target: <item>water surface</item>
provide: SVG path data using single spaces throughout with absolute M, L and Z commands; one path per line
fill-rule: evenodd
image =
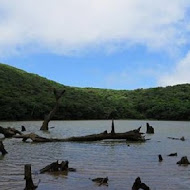
M 153 190 L 185 190 L 190 189 L 190 166 L 179 166 L 175 163 L 180 160 L 182 156 L 188 156 L 190 160 L 190 122 L 162 121 L 148 121 L 155 129 L 155 135 L 145 135 L 152 140 L 145 143 L 127 143 L 124 141 L 106 141 L 81 143 L 71 142 L 47 143 L 24 143 L 19 139 L 3 139 L 3 142 L 8 152 L 4 157 L 0 155 L 0 189 L 5 190 L 13 189 L 18 190 L 24 189 L 25 185 L 24 176 L 24 164 L 32 164 L 33 180 L 35 184 L 40 180 L 38 190 L 74 190 L 78 189 L 85 190 L 105 190 L 130 190 L 136 177 L 140 176 L 142 181 L 148 185 Z M 6 127 L 11 126 L 20 130 L 23 124 L 27 130 L 25 133 L 34 132 L 42 136 L 50 137 L 63 138 L 73 136 L 78 136 L 103 132 L 105 130 L 111 131 L 111 121 L 54 121 L 50 122 L 51 131 L 45 133 L 39 130 L 42 121 L 28 121 L 26 122 L 0 122 L 0 126 Z M 69 166 L 77 169 L 77 172 L 71 172 L 66 175 L 39 174 L 39 169 L 57 160 L 69 160 Z M 137 128 L 142 125 L 142 132 L 145 132 L 146 121 L 124 120 L 117 120 L 115 123 L 115 132 L 125 132 L 129 130 Z M 88 178 L 104 177 L 109 177 L 109 186 L 98 186 Z M 168 139 L 167 136 L 174 137 L 178 137 L 185 136 L 186 141 L 181 141 Z M 179 153 L 177 157 L 168 157 L 167 155 L 175 152 Z M 163 158 L 163 162 L 158 162 L 158 156 L 160 153 Z

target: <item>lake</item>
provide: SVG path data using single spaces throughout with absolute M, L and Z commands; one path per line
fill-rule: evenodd
M 85 142 L 87 143 L 65 142 L 41 143 L 23 143 L 21 139 L 8 139 L 2 140 L 8 153 L 4 157 L 0 155 L 0 190 L 11 190 L 9 189 L 19 190 L 24 189 L 25 185 L 24 174 L 24 164 L 32 164 L 33 181 L 36 185 L 40 179 L 38 190 L 100 190 L 130 190 L 136 178 L 141 177 L 142 182 L 146 183 L 152 190 L 185 190 L 190 189 L 190 166 L 179 166 L 175 163 L 180 160 L 182 156 L 186 156 L 190 159 L 190 122 L 164 121 L 147 121 L 155 128 L 155 134 L 151 135 L 146 134 L 146 138 L 152 139 L 144 143 L 128 143 L 122 140 L 115 141 Z M 39 130 L 43 121 L 0 122 L 0 126 L 6 127 L 10 126 L 20 130 L 22 125 L 26 126 L 26 133 L 33 132 L 41 136 L 50 137 L 63 138 L 73 136 L 79 136 L 103 132 L 105 130 L 111 131 L 111 120 L 99 120 L 97 121 L 54 121 L 50 122 L 50 132 L 43 132 Z M 70 172 L 66 175 L 39 174 L 39 170 L 52 162 L 58 160 L 69 160 L 69 167 L 76 168 L 77 172 Z M 146 132 L 146 121 L 142 120 L 115 120 L 115 132 L 125 132 L 129 130 L 135 129 L 142 125 L 141 131 Z M 109 186 L 99 186 L 90 180 L 91 178 L 102 177 L 108 177 L 108 182 Z M 187 141 L 173 140 L 166 137 L 182 137 L 183 135 Z M 168 157 L 167 154 L 178 152 L 178 157 Z M 163 158 L 163 163 L 157 160 L 160 153 Z M 4 137 L 0 134 L 0 138 Z

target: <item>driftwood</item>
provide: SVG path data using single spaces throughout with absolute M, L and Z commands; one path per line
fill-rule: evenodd
M 104 178 L 96 178 L 91 180 L 94 182 L 99 183 L 99 186 L 103 185 L 107 185 L 108 187 L 108 177 Z
M 177 156 L 177 153 L 172 153 L 167 156 Z
M 67 171 L 65 172 L 71 171 L 75 171 L 77 170 L 73 168 L 69 168 L 69 162 L 67 161 L 63 161 L 59 164 L 57 160 L 56 162 L 54 162 L 41 169 L 40 172 L 42 174 L 46 172 L 62 172 Z
M 0 143 L 0 151 L 2 154 L 3 155 L 7 154 L 8 153 L 5 149 L 3 144 L 1 140 Z
M 188 160 L 187 156 L 183 156 L 185 157 L 182 157 L 180 161 L 177 162 L 177 164 L 182 165 L 186 165 L 190 164 L 189 160 Z
M 48 130 L 48 125 L 50 121 L 55 114 L 58 109 L 61 98 L 65 92 L 65 90 L 63 90 L 60 92 L 58 92 L 55 88 L 54 90 L 54 94 L 56 101 L 56 103 L 52 110 L 48 115 L 46 115 L 43 123 L 40 129 L 41 130 Z
M 7 127 L 9 128 L 4 128 L 0 126 L 0 133 L 4 135 L 5 138 L 10 138 L 17 134 L 21 135 L 23 134 L 19 131 L 13 128 Z
M 150 188 L 144 183 L 142 183 L 140 177 L 137 177 L 132 187 L 132 190 L 137 190 L 141 189 L 146 190 L 150 190 Z
M 150 123 L 146 123 L 147 129 L 146 133 L 149 134 L 154 134 L 154 128 L 153 127 L 148 124 Z
M 24 178 L 26 181 L 26 185 L 24 190 L 34 190 L 38 187 L 34 185 L 33 182 L 31 172 L 31 166 L 32 165 L 28 164 L 26 165 L 25 166 L 25 178 Z
M 185 139 L 183 135 L 181 138 L 168 137 L 168 139 L 177 140 L 185 141 Z

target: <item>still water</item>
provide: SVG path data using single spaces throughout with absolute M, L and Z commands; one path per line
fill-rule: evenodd
M 19 139 L 2 139 L 8 154 L 3 157 L 0 154 L 0 190 L 21 190 L 25 188 L 24 173 L 24 164 L 32 164 L 33 181 L 36 185 L 40 181 L 38 190 L 100 190 L 130 190 L 136 177 L 140 176 L 142 181 L 148 185 L 153 190 L 185 190 L 190 189 L 190 166 L 179 166 L 175 163 L 180 160 L 182 156 L 186 156 L 190 159 L 190 122 L 162 121 L 148 121 L 155 128 L 155 135 L 146 135 L 146 138 L 152 138 L 145 143 L 127 143 L 124 141 L 108 141 L 81 143 L 71 142 L 47 143 L 24 143 Z M 63 138 L 73 136 L 78 136 L 103 132 L 105 130 L 111 131 L 111 121 L 104 121 L 54 121 L 50 122 L 50 127 L 55 127 L 50 129 L 50 133 L 45 133 L 39 130 L 42 121 L 12 122 L 0 122 L 0 126 L 6 127 L 11 126 L 20 130 L 23 124 L 26 128 L 26 133 L 33 132 L 39 135 L 49 137 Z M 39 174 L 39 170 L 52 162 L 57 160 L 69 160 L 69 167 L 76 168 L 78 172 L 70 172 L 66 175 Z M 141 131 L 146 132 L 146 121 L 137 120 L 117 120 L 115 123 L 115 132 L 125 132 L 132 129 L 135 129 L 142 125 Z M 104 177 L 109 177 L 109 186 L 98 186 L 88 178 Z M 168 139 L 169 135 L 171 137 L 179 137 L 184 136 L 187 141 L 181 141 Z M 178 157 L 168 157 L 167 154 L 178 152 Z M 163 162 L 158 162 L 158 156 L 160 153 L 163 158 Z

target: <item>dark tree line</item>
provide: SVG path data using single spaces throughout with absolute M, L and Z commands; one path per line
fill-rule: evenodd
M 0 64 L 0 120 L 43 120 L 45 115 L 47 115 L 53 107 L 55 103 L 54 94 L 52 93 L 54 88 L 58 89 L 65 89 L 66 91 L 60 103 L 59 109 L 53 119 L 133 119 L 145 119 L 180 120 L 190 120 L 190 84 L 177 85 L 172 87 L 160 88 L 130 90 L 115 90 L 103 89 L 83 88 L 67 87 L 41 77 L 37 75 L 27 73 L 23 71 L 6 65 Z

